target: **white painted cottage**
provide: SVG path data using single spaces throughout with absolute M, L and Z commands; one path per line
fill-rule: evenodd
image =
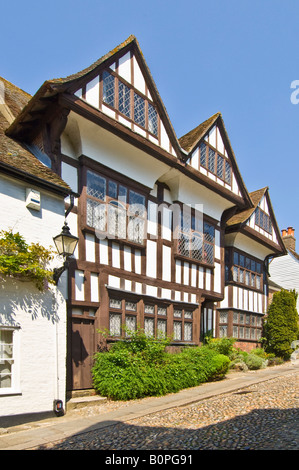
M 52 285 L 41 292 L 33 282 L 26 282 L 9 277 L 0 277 L 0 428 L 8 418 L 45 413 L 53 413 L 54 400 L 62 400 L 64 406 L 66 393 L 66 301 L 67 291 L 66 274 L 59 282 L 58 287 Z M 0 79 L 0 202 L 1 211 L 0 231 L 19 232 L 28 244 L 37 243 L 46 248 L 55 246 L 52 237 L 60 233 L 65 220 L 65 197 L 70 194 L 70 189 L 66 183 L 48 167 L 42 163 L 25 147 L 5 135 L 5 130 L 31 97 L 4 79 Z M 52 268 L 62 265 L 62 260 L 54 256 Z M 44 154 L 45 164 L 48 158 Z

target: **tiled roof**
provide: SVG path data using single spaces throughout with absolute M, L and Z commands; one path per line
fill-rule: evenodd
M 179 137 L 179 142 L 182 148 L 189 153 L 204 135 L 211 126 L 221 114 L 220 111 L 212 116 L 195 128 L 180 138 Z
M 70 193 L 71 191 L 70 187 L 56 174 L 49 168 L 44 165 L 30 152 L 21 144 L 6 135 L 5 132 L 9 125 L 9 123 L 0 109 L 0 164 L 2 164 L 2 168 L 13 169 L 39 179 L 56 186 L 62 190 L 63 192 Z M 5 102 L 13 116 L 16 117 L 26 105 L 31 98 L 31 96 L 0 76 L 0 81 L 4 84 Z
M 249 193 L 250 198 L 253 204 L 253 207 L 237 213 L 233 216 L 227 221 L 227 226 L 232 226 L 241 224 L 246 222 L 253 213 L 255 210 L 258 204 L 268 188 L 266 187 L 259 190 Z

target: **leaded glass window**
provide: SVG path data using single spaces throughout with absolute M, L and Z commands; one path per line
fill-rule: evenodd
M 222 179 L 223 179 L 223 172 L 224 160 L 222 156 L 218 155 L 217 156 L 217 176 Z
M 106 229 L 106 205 L 102 203 L 100 203 L 90 199 L 87 199 L 87 212 L 86 216 L 87 218 L 86 222 L 88 226 L 95 228 L 101 231 L 105 231 Z
M 122 307 L 122 301 L 118 299 L 116 299 L 110 298 L 109 303 L 110 308 L 114 308 L 121 309 Z
M 155 306 L 153 305 L 145 304 L 144 308 L 144 312 L 150 314 L 154 314 L 155 312 Z
M 124 206 L 116 201 L 110 201 L 108 208 L 108 231 L 109 235 L 112 235 L 122 239 L 126 239 L 126 209 L 123 207 Z
M 136 311 L 137 309 L 137 304 L 136 302 L 126 301 L 125 304 L 125 309 L 131 311 Z
M 149 103 L 148 104 L 148 131 L 157 136 L 158 134 L 158 118 L 156 109 Z
M 184 325 L 184 340 L 187 341 L 192 341 L 192 323 L 189 323 L 185 322 Z
M 106 71 L 104 71 L 103 74 L 103 101 L 109 105 L 113 107 L 115 106 L 115 79 L 113 75 L 112 75 Z
M 184 318 L 188 319 L 192 319 L 193 315 L 192 311 L 185 311 L 184 314 Z
M 110 314 L 109 318 L 110 322 L 109 329 L 110 330 L 110 334 L 114 336 L 121 336 L 121 314 L 111 313 Z
M 227 337 L 227 327 L 226 325 L 222 325 L 221 327 L 220 325 L 219 332 L 219 336 L 220 338 Z
M 157 334 L 158 338 L 162 338 L 166 336 L 167 332 L 167 324 L 166 320 L 162 320 L 158 319 L 157 324 Z
M 106 196 L 106 179 L 98 174 L 88 170 L 87 173 L 87 196 L 91 196 L 104 201 Z
M 182 339 L 182 322 L 174 321 L 173 325 L 174 331 L 174 340 L 181 341 Z
M 131 91 L 130 93 L 130 88 L 120 81 L 119 82 L 119 111 L 128 117 L 130 117 L 130 97 Z
M 210 172 L 215 173 L 215 151 L 210 148 L 209 147 L 208 162 L 208 169 Z
M 231 167 L 229 162 L 227 161 L 225 161 L 225 182 L 229 184 L 231 184 Z
M 201 143 L 200 148 L 200 165 L 205 168 L 206 168 L 206 148 L 207 148 L 205 143 Z
M 152 318 L 145 318 L 144 321 L 144 331 L 147 336 L 154 336 L 154 319 Z
M 138 124 L 143 127 L 145 127 L 145 102 L 143 98 L 139 95 L 136 93 L 134 93 L 134 121 Z
M 167 312 L 167 308 L 165 307 L 158 306 L 157 313 L 159 315 L 163 315 L 163 316 L 165 315 L 166 317 Z
M 136 330 L 136 317 L 134 316 L 129 316 L 129 315 L 125 317 L 126 329 L 126 336 L 130 336 L 130 334 Z
M 174 309 L 173 316 L 176 317 L 181 318 L 182 316 L 182 310 L 180 309 Z

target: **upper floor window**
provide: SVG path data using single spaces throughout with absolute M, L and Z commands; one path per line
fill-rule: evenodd
M 123 185 L 89 170 L 87 171 L 86 192 L 87 196 L 86 209 L 86 221 L 87 225 L 103 232 L 102 236 L 106 236 L 113 238 L 126 239 L 135 243 L 143 244 L 144 239 L 146 219 L 145 196 Z
M 183 256 L 185 256 L 204 263 L 210 264 L 214 264 L 214 252 L 215 230 L 213 226 L 207 222 L 203 222 L 194 215 L 189 217 L 182 213 L 181 222 L 181 226 L 178 235 L 178 253 Z
M 271 234 L 272 234 L 272 225 L 271 221 L 270 216 L 263 211 L 258 207 L 257 207 L 255 211 L 255 224 L 264 230 Z
M 215 150 L 209 146 L 206 142 L 202 142 L 200 146 L 200 165 L 219 178 L 231 186 L 231 175 L 232 177 L 231 167 L 230 163 L 227 158 L 226 158 L 220 154 Z
M 233 258 L 233 279 L 234 281 L 256 289 L 261 290 L 263 286 L 262 285 L 262 262 L 257 261 L 250 257 L 238 252 L 239 251 L 234 251 Z
M 147 97 L 143 96 L 122 81 L 116 74 L 104 71 L 102 75 L 103 93 L 103 102 L 107 104 L 121 113 L 127 118 L 147 131 L 157 137 L 158 135 L 158 115 L 156 109 L 153 104 Z

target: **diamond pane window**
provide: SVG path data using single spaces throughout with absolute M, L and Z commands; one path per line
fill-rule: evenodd
M 103 101 L 109 105 L 113 107 L 115 106 L 114 101 L 115 103 L 115 79 L 113 75 L 112 75 L 106 71 L 104 71 L 103 74 Z
M 148 104 L 148 131 L 157 136 L 158 134 L 158 123 L 157 112 L 155 108 L 149 103 Z
M 113 335 L 117 336 L 121 336 L 121 315 L 119 314 L 110 313 L 110 318 L 109 316 L 110 324 L 109 328 L 110 330 L 110 334 Z
M 220 338 L 227 337 L 227 326 L 223 326 L 225 325 L 221 326 L 220 325 L 219 332 L 219 336 Z
M 222 156 L 218 155 L 217 156 L 217 176 L 222 179 L 223 179 L 223 174 L 224 160 Z
M 173 325 L 174 331 L 174 337 L 173 335 L 174 340 L 178 340 L 178 341 L 182 340 L 182 323 L 180 322 L 174 321 Z
M 204 261 L 207 262 L 209 264 L 213 264 L 214 258 L 214 246 L 209 244 L 206 244 L 205 242 L 204 249 L 204 256 L 205 254 Z
M 185 311 L 184 314 L 184 318 L 188 319 L 192 319 L 193 313 L 192 315 L 192 311 Z
M 144 331 L 147 336 L 154 336 L 154 319 L 152 318 L 145 318 L 144 321 Z
M 124 239 L 126 238 L 126 211 L 124 207 L 116 201 L 110 201 L 108 208 L 108 231 L 109 235 L 112 235 L 119 238 Z
M 239 327 L 239 338 L 242 339 L 244 338 L 244 327 Z
M 101 231 L 105 231 L 106 229 L 106 208 L 105 204 L 101 203 L 99 203 L 90 199 L 87 199 L 87 211 L 86 218 L 87 218 L 86 222 L 88 226 L 95 228 Z
M 190 242 L 189 237 L 181 233 L 179 238 L 178 241 L 178 252 L 183 256 L 189 257 L 190 251 Z
M 210 148 L 209 147 L 208 164 L 208 170 L 213 173 L 215 173 L 215 151 Z
M 205 168 L 206 168 L 206 144 L 202 143 L 200 146 L 200 165 Z
M 166 320 L 158 320 L 157 323 L 157 334 L 158 338 L 164 338 L 166 336 L 167 330 L 167 325 Z
M 117 198 L 117 184 L 114 182 L 113 181 L 109 181 L 108 186 L 108 196 L 115 199 Z
M 125 320 L 126 328 L 126 336 L 130 336 L 130 334 L 136 330 L 136 317 L 134 316 L 126 316 Z
M 106 192 L 106 179 L 97 174 L 90 171 L 87 171 L 87 195 L 94 197 L 98 199 L 105 200 Z
M 158 315 L 161 315 L 166 316 L 167 312 L 167 308 L 165 307 L 159 307 L 158 305 L 158 312 L 157 310 Z
M 112 299 L 109 300 L 109 304 L 110 308 L 114 308 L 121 309 L 122 305 L 122 304 L 121 300 L 117 299 L 110 298 Z
M 138 124 L 143 127 L 145 127 L 145 102 L 143 98 L 139 95 L 135 93 L 134 94 L 134 121 Z
M 178 317 L 181 318 L 182 316 L 182 310 L 180 309 L 174 309 L 173 315 L 174 317 Z
M 204 237 L 205 241 L 212 243 L 214 243 L 215 230 L 213 226 L 208 224 L 209 223 L 204 223 Z
M 145 201 L 145 197 L 142 195 L 134 191 L 130 190 L 129 195 L 129 204 L 130 204 L 129 208 L 130 212 L 136 215 L 137 216 L 144 216 L 146 212 Z
M 231 167 L 229 162 L 227 161 L 225 161 L 225 182 L 229 184 L 231 184 Z
M 228 315 L 227 312 L 220 312 L 220 323 L 227 323 L 228 319 Z
M 144 308 L 144 312 L 149 314 L 153 314 L 155 313 L 155 309 L 154 305 L 145 304 Z
M 192 323 L 184 323 L 184 340 L 187 341 L 192 341 Z
M 131 311 L 136 311 L 137 309 L 137 303 L 135 302 L 126 301 L 125 305 L 125 309 Z
M 238 312 L 234 312 L 233 315 L 233 321 L 234 323 L 238 323 L 238 320 L 239 316 Z
M 233 336 L 234 338 L 238 338 L 238 326 L 233 326 Z
M 129 216 L 128 229 L 128 239 L 134 242 L 139 244 L 143 244 L 144 239 L 145 223 L 144 219 L 139 218 L 134 216 Z
M 192 236 L 192 258 L 197 260 L 201 260 L 202 258 L 202 247 L 203 243 L 202 238 L 202 234 L 198 233 L 199 232 L 194 232 Z
M 120 81 L 119 82 L 119 111 L 128 117 L 130 117 L 130 89 L 124 84 Z

